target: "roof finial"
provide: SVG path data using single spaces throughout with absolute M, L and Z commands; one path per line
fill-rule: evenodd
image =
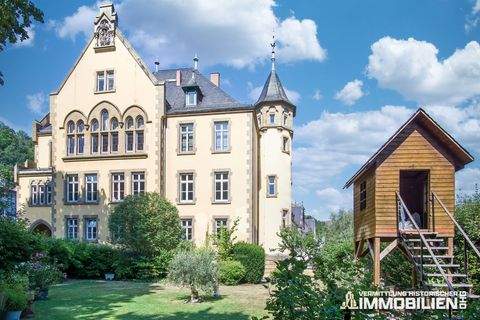
M 197 70 L 198 68 L 198 63 L 199 59 L 197 55 L 196 53 L 193 59 L 194 65 L 194 69 Z
M 275 46 L 276 48 L 275 34 L 273 34 L 272 39 L 272 43 L 270 45 L 272 48 L 272 54 L 271 58 L 272 66 L 272 71 L 276 70 L 275 69 Z

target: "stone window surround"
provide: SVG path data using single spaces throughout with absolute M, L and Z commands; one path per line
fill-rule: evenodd
M 289 136 L 283 135 L 282 134 L 281 146 L 281 150 L 283 153 L 290 154 L 291 146 L 291 140 Z M 284 139 L 287 139 L 287 143 L 286 148 L 284 148 Z
M 232 123 L 231 118 L 215 118 L 217 119 L 212 119 L 211 123 L 212 139 L 211 152 L 212 154 L 225 153 L 230 153 L 232 148 L 231 142 L 232 130 Z M 215 148 L 216 142 L 215 127 L 215 123 L 219 123 L 217 122 L 227 122 L 228 128 L 228 148 L 225 150 L 216 150 Z
M 177 155 L 191 155 L 195 154 L 197 149 L 196 146 L 196 129 L 197 131 L 196 121 L 192 120 L 190 121 L 178 121 L 177 124 L 177 146 L 176 151 Z M 192 123 L 193 127 L 193 150 L 189 151 L 181 151 L 181 126 L 183 125 L 187 125 Z
M 192 224 L 192 239 L 186 241 L 191 241 L 193 242 L 195 238 L 195 216 L 191 215 L 188 215 L 184 216 L 180 216 L 180 220 L 191 220 Z M 183 226 L 182 228 L 182 233 L 183 231 Z
M 147 191 L 147 174 L 146 170 L 129 170 L 128 175 L 129 173 L 130 183 L 130 195 L 133 195 L 134 188 L 133 183 L 134 185 L 133 174 L 138 174 L 142 173 L 144 176 L 143 182 L 144 184 L 144 193 L 148 192 Z
M 73 171 L 65 172 L 64 177 L 63 175 L 64 186 L 63 205 L 98 205 L 100 202 L 100 182 L 99 171 L 91 170 L 93 171 L 87 171 L 83 172 Z M 87 202 L 86 199 L 86 176 L 94 174 L 97 176 L 97 201 Z M 78 175 L 78 190 L 79 194 L 78 201 L 74 202 L 68 202 L 68 190 L 67 177 L 71 175 Z
M 228 215 L 213 215 L 212 218 L 212 228 L 213 234 L 217 234 L 216 229 L 216 221 L 219 220 L 224 219 L 222 220 L 227 220 L 227 224 L 226 227 L 229 228 L 231 227 L 231 217 Z
M 65 233 L 64 231 L 65 237 L 65 239 L 68 239 L 74 241 L 80 241 L 78 240 L 82 239 L 81 234 L 82 228 L 81 230 L 81 225 L 79 215 L 66 215 L 62 218 L 64 219 Z M 76 219 L 77 221 L 77 238 L 75 239 L 69 239 L 68 236 L 68 220 L 70 219 Z
M 99 203 L 100 193 L 99 186 L 100 184 L 98 171 L 96 172 L 87 172 L 83 173 L 83 184 L 82 188 L 79 189 L 82 190 L 82 193 L 85 205 L 86 204 L 97 204 Z M 96 176 L 97 192 L 97 200 L 95 201 L 87 201 L 86 197 L 87 195 L 87 184 L 86 177 L 90 175 L 94 175 Z
M 175 200 L 175 201 L 178 205 L 192 205 L 196 204 L 197 199 L 196 196 L 196 182 L 197 174 L 195 170 L 178 170 L 176 174 L 177 184 L 177 196 Z M 193 174 L 193 200 L 191 201 L 181 201 L 181 184 L 180 175 L 183 174 Z
M 46 179 L 44 182 L 41 178 L 40 180 L 36 181 L 35 180 L 31 180 L 29 184 L 29 191 L 28 189 L 29 197 L 27 203 L 29 207 L 50 207 L 53 205 L 54 199 L 54 194 L 55 184 L 53 180 Z M 36 185 L 37 187 L 37 193 L 39 194 L 38 186 L 40 185 L 44 185 L 45 201 L 43 204 L 40 204 L 39 198 L 37 204 L 33 204 L 32 193 L 32 188 L 31 190 L 32 185 Z M 52 186 L 51 193 L 51 202 L 47 204 L 47 198 L 48 190 L 47 186 L 50 184 L 51 188 Z
M 109 204 L 118 204 L 123 200 L 117 201 L 113 201 L 112 196 L 113 189 L 112 186 L 113 181 L 112 174 L 117 173 L 124 173 L 124 198 L 128 195 L 133 195 L 133 188 L 132 173 L 138 173 L 143 172 L 145 176 L 145 192 L 147 192 L 148 182 L 147 184 L 148 178 L 148 172 L 145 168 L 141 168 L 137 169 L 133 169 L 123 170 L 111 170 L 108 172 L 109 178 L 109 187 L 110 189 L 108 193 L 108 200 Z
M 212 190 L 211 203 L 214 204 L 231 204 L 232 200 L 232 190 L 231 186 L 232 186 L 231 180 L 232 172 L 230 168 L 225 168 L 223 169 L 213 169 L 211 173 L 212 181 Z M 222 172 L 227 172 L 228 174 L 228 188 L 229 186 L 228 195 L 228 200 L 224 201 L 220 200 L 215 200 L 215 194 L 216 190 L 215 181 L 215 173 L 219 173 Z
M 94 94 L 99 94 L 112 93 L 116 92 L 117 84 L 117 70 L 114 68 L 108 68 L 104 69 L 99 69 L 94 71 L 94 85 L 93 90 Z M 107 87 L 107 71 L 113 71 L 114 77 L 114 86 L 113 90 L 109 90 L 99 91 L 97 89 L 97 74 L 100 72 L 104 72 L 105 80 L 104 78 L 105 83 L 105 87 Z
M 278 176 L 275 174 L 270 174 L 266 176 L 266 197 L 269 198 L 277 198 L 278 196 Z M 271 195 L 269 192 L 269 177 L 273 177 L 272 176 L 275 178 L 275 194 Z

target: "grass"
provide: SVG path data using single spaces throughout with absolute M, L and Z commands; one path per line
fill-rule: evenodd
M 261 285 L 245 285 L 230 287 L 224 286 L 220 287 L 221 299 L 206 298 L 203 303 L 193 304 L 185 302 L 190 292 L 186 289 L 173 287 L 162 283 L 124 282 L 118 281 L 73 280 L 51 287 L 48 300 L 36 302 L 34 307 L 35 319 L 54 319 L 58 320 L 69 319 L 95 320 L 100 319 L 123 319 L 170 320 L 177 319 L 188 320 L 192 319 L 201 320 L 205 319 L 218 320 L 248 320 L 252 316 L 260 316 L 265 314 L 264 309 L 268 291 Z

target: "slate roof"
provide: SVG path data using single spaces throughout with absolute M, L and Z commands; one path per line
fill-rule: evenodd
M 181 69 L 174 69 L 160 70 L 154 74 L 159 81 L 165 81 L 165 85 L 167 106 L 166 114 L 172 114 L 224 110 L 233 110 L 252 109 L 251 105 L 244 104 L 237 101 L 220 88 L 213 84 L 209 79 L 202 75 L 199 71 L 192 68 L 181 68 Z M 196 106 L 185 106 L 185 88 L 193 86 L 197 86 L 200 91 L 198 95 L 198 102 Z M 176 86 L 176 71 L 178 70 L 181 72 L 181 81 L 180 86 Z
M 269 75 L 266 81 L 262 91 L 259 98 L 256 103 L 257 105 L 263 102 L 268 102 L 281 101 L 286 102 L 291 105 L 294 106 L 292 102 L 288 98 L 283 87 L 279 78 L 275 70 L 272 70 Z
M 52 133 L 52 128 L 51 124 L 49 124 L 45 126 L 40 128 L 38 131 L 40 133 L 46 134 L 48 133 Z

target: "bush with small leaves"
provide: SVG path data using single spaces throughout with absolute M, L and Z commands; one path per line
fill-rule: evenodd
M 264 248 L 260 246 L 255 244 L 243 242 L 235 243 L 232 249 L 232 258 L 237 261 L 238 261 L 244 266 L 245 270 L 245 277 L 243 278 L 243 282 L 250 283 L 259 283 L 262 279 L 264 274 L 265 268 L 265 253 Z
M 239 261 L 231 260 L 224 260 L 219 263 L 219 277 L 220 283 L 227 285 L 236 285 L 240 283 L 245 276 L 246 273 L 245 268 Z

